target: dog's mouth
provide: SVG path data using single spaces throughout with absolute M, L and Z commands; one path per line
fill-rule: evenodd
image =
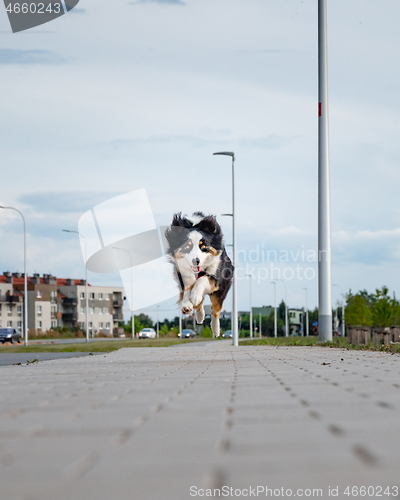
M 194 273 L 198 274 L 199 272 L 200 274 L 201 266 L 191 266 L 192 269 Z

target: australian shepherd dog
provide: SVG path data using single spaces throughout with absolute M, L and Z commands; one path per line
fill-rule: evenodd
M 211 305 L 211 327 L 214 335 L 219 337 L 220 333 L 219 315 L 224 301 L 231 286 L 233 275 L 233 265 L 225 250 L 222 232 L 215 216 L 206 216 L 200 212 L 196 212 L 191 219 L 179 213 L 175 214 L 171 226 L 164 232 L 169 245 L 168 252 L 174 265 L 174 276 L 180 289 L 180 296 L 179 303 L 183 314 L 188 314 L 195 310 L 197 323 L 202 324 L 205 317 L 203 304 L 206 294 L 210 295 Z

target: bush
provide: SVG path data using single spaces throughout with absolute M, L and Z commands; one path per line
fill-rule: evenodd
M 211 328 L 207 326 L 204 326 L 202 330 L 200 336 L 203 337 L 212 338 L 213 336 Z

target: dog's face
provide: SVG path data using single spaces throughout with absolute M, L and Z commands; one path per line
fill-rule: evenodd
M 211 236 L 204 233 L 198 230 L 193 230 L 189 232 L 188 237 L 184 244 L 175 252 L 175 258 L 180 259 L 185 259 L 194 273 L 198 274 L 203 268 L 211 264 L 212 260 L 218 255 L 218 251 L 211 245 Z

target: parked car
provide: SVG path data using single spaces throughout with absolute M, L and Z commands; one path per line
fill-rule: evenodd
M 196 335 L 196 333 L 191 329 L 183 329 L 182 332 L 182 338 L 194 338 Z M 180 337 L 180 333 L 178 333 L 178 337 Z
M 20 343 L 21 341 L 21 334 L 17 332 L 17 330 L 13 328 L 0 328 L 0 342 L 4 343 L 7 342 L 13 343 L 16 342 Z
M 231 330 L 227 330 L 223 335 L 224 338 L 232 338 L 233 336 L 232 332 Z
M 152 338 L 156 338 L 156 333 L 154 329 L 152 328 L 143 328 L 139 333 L 139 339 Z

